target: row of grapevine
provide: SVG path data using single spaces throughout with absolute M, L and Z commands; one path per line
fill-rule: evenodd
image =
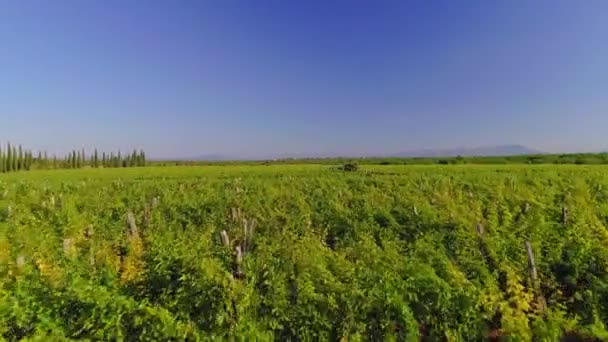
M 129 172 L 57 173 L 10 182 L 0 181 L 0 338 L 11 340 L 101 340 L 420 341 L 558 341 L 563 340 L 608 341 L 608 175 L 608 167 L 575 166 L 481 166 L 363 167 L 366 172 L 341 172 L 317 165 L 134 169 Z
M 129 154 L 123 154 L 119 151 L 116 153 L 112 152 L 108 153 L 105 152 L 99 153 L 97 149 L 88 157 L 84 149 L 78 151 L 74 150 L 61 159 L 55 155 L 50 158 L 46 152 L 39 151 L 37 157 L 34 156 L 31 150 L 26 150 L 20 145 L 16 146 L 8 143 L 5 149 L 0 146 L 0 173 L 4 173 L 22 171 L 27 171 L 33 169 L 77 169 L 87 167 L 100 168 L 137 167 L 146 166 L 146 156 L 143 150 L 138 151 L 136 150 Z

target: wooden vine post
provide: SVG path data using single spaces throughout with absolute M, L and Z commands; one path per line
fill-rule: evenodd
M 530 241 L 525 241 L 525 247 L 527 255 L 529 275 L 531 280 L 532 286 L 537 295 L 537 301 L 541 312 L 544 312 L 546 307 L 546 301 L 540 287 L 540 282 L 538 278 L 538 274 L 534 255 Z
M 231 217 L 234 223 L 238 223 L 242 219 L 243 227 L 243 236 L 240 240 L 238 239 L 231 241 L 227 231 L 223 229 L 220 233 L 221 242 L 224 247 L 232 252 L 233 259 L 232 268 L 232 277 L 233 285 L 238 285 L 236 281 L 244 279 L 246 275 L 242 268 L 243 259 L 251 250 L 254 231 L 255 231 L 256 221 L 255 219 L 248 219 L 242 218 L 240 210 L 234 207 L 231 211 Z M 236 298 L 232 298 L 232 309 L 234 312 L 234 319 L 237 323 L 239 320 L 238 307 Z M 238 288 L 238 286 L 234 286 L 234 290 Z
M 127 217 L 127 226 L 128 230 L 127 233 L 130 237 L 134 237 L 138 235 L 139 231 L 137 226 L 136 223 L 134 214 L 132 212 L 128 212 Z
M 239 208 L 233 208 L 231 211 L 231 217 L 233 221 L 237 222 L 242 218 L 243 230 L 243 237 L 238 241 L 234 247 L 226 230 L 222 230 L 220 233 L 221 243 L 228 249 L 233 250 L 233 276 L 237 279 L 243 279 L 245 275 L 242 269 L 242 265 L 243 259 L 250 251 L 257 221 L 254 219 L 243 219 Z
M 538 277 L 535 262 L 534 256 L 531 245 L 529 241 L 525 241 L 525 247 L 527 254 L 528 261 L 528 265 L 530 276 L 533 282 L 536 283 Z

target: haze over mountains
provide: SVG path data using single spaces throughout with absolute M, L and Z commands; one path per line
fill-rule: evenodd
M 506 156 L 536 154 L 542 154 L 543 152 L 529 148 L 525 146 L 516 144 L 514 145 L 506 145 L 488 146 L 468 148 L 467 147 L 438 149 L 418 149 L 406 150 L 394 153 L 374 154 L 338 153 L 311 153 L 307 154 L 303 153 L 265 155 L 249 156 L 234 154 L 209 154 L 201 155 L 190 158 L 176 158 L 186 160 L 209 161 L 242 160 L 248 159 L 253 160 L 284 159 L 291 158 L 322 158 L 349 157 L 353 158 L 364 157 L 444 157 L 467 156 Z
M 522 145 L 500 145 L 496 146 L 489 146 L 470 148 L 431 149 L 420 149 L 401 152 L 393 156 L 399 157 L 445 157 L 466 156 L 509 156 L 535 154 L 542 154 L 542 152 L 532 149 Z

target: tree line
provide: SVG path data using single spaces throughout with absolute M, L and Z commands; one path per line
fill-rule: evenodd
M 27 171 L 33 169 L 77 169 L 86 167 L 99 168 L 138 167 L 146 166 L 146 156 L 144 151 L 133 150 L 132 153 L 122 154 L 120 151 L 116 152 L 100 152 L 96 149 L 88 156 L 84 149 L 72 151 L 62 158 L 58 158 L 55 154 L 50 158 L 46 152 L 39 151 L 35 158 L 31 150 L 26 150 L 20 145 L 12 145 L 9 143 L 4 147 L 0 146 L 0 173 L 4 173 L 22 171 Z

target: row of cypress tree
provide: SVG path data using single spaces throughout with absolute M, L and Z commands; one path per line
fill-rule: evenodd
M 100 154 L 96 148 L 88 158 L 84 149 L 80 150 L 74 150 L 61 159 L 54 156 L 51 159 L 46 152 L 39 152 L 35 158 L 30 150 L 26 150 L 20 145 L 16 146 L 8 143 L 5 149 L 0 146 L 0 172 L 3 173 L 21 171 L 25 171 L 33 169 L 76 169 L 86 167 L 90 167 L 97 168 L 102 167 L 106 168 L 117 167 L 140 167 L 146 165 L 146 156 L 143 150 L 138 151 L 136 150 L 129 154 L 122 154 L 120 151 L 116 153 L 113 152 L 109 153 L 103 152 Z
M 102 152 L 101 156 L 96 148 L 87 161 L 87 158 L 84 149 L 80 151 L 75 150 L 68 154 L 63 163 L 65 168 L 81 168 L 87 166 L 96 168 L 101 167 L 107 168 L 112 167 L 140 167 L 146 165 L 146 158 L 145 153 L 142 149 L 139 152 L 135 150 L 130 154 L 123 154 L 119 151 L 116 153 L 112 152 L 110 153 Z
M 6 172 L 10 172 L 26 170 L 30 170 L 33 160 L 31 151 L 27 151 L 23 149 L 21 145 L 17 146 L 13 145 L 13 146 L 9 143 L 5 149 L 0 148 L 0 172 L 4 173 Z

